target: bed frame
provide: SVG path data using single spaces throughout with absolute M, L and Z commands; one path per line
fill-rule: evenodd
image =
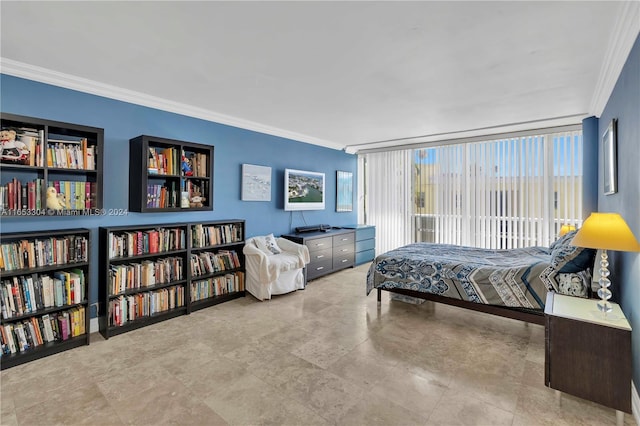
M 535 324 L 545 325 L 545 321 L 544 312 L 530 309 L 492 305 L 488 305 L 450 298 L 434 294 L 419 292 L 414 290 L 402 289 L 398 288 L 394 289 L 385 289 L 377 288 L 377 300 L 379 305 L 381 302 L 381 294 L 382 290 L 422 299 L 464 308 L 476 311 L 482 312 Z

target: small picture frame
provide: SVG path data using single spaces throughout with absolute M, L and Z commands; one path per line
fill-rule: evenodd
M 271 201 L 271 179 L 272 171 L 271 167 L 247 164 L 242 164 L 242 180 L 241 201 Z
M 603 172 L 603 180 L 604 194 L 607 195 L 615 194 L 617 191 L 617 119 L 612 119 L 603 135 L 602 144 Z
M 353 211 L 353 173 L 346 171 L 336 171 L 336 212 L 349 212 Z

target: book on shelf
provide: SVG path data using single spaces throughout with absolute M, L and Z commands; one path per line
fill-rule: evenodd
M 56 139 L 48 139 L 46 158 L 48 167 L 72 169 L 85 170 L 95 170 L 95 146 L 89 145 L 86 137 L 78 140 Z

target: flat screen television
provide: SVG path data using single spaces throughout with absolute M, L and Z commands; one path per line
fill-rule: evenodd
M 323 210 L 325 207 L 325 174 L 323 173 L 290 169 L 285 169 L 284 182 L 285 186 L 284 203 L 284 209 L 289 211 L 308 210 Z

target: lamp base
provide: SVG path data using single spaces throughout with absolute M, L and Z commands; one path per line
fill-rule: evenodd
M 606 316 L 606 314 L 612 311 L 612 307 L 608 300 L 612 297 L 612 293 L 609 289 L 611 282 L 608 277 L 609 277 L 610 273 L 608 269 L 609 264 L 608 259 L 608 255 L 606 249 L 603 249 L 601 253 L 601 257 L 599 273 L 600 275 L 599 283 L 600 287 L 597 293 L 601 300 L 597 304 L 599 310 Z

